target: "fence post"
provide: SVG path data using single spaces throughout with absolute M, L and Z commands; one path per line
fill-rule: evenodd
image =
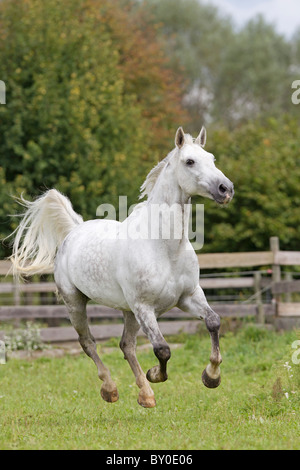
M 285 274 L 284 272 L 284 277 L 285 281 L 291 281 L 293 280 L 293 276 L 291 272 L 286 272 Z M 292 294 L 289 292 L 288 291 L 285 295 L 285 302 L 291 302 L 292 300 Z
M 257 306 L 257 323 L 260 324 L 264 324 L 265 322 L 264 307 L 262 302 L 261 287 L 261 273 L 258 271 L 254 273 L 254 287 L 255 295 Z
M 271 237 L 270 240 L 270 248 L 273 254 L 272 276 L 272 282 L 280 282 L 281 280 L 281 270 L 280 265 L 276 264 L 275 263 L 275 256 L 278 251 L 280 251 L 279 241 L 279 237 Z M 276 303 L 280 302 L 281 297 L 280 294 L 274 296 L 273 299 Z
M 14 304 L 15 306 L 19 306 L 20 304 L 20 294 L 19 281 L 18 281 L 14 279 L 13 282 L 13 292 Z
M 14 279 L 13 282 L 13 292 L 14 306 L 19 306 L 21 303 L 20 289 L 20 285 L 18 280 Z M 15 328 L 19 327 L 20 323 L 20 319 L 19 318 L 15 318 L 13 324 Z

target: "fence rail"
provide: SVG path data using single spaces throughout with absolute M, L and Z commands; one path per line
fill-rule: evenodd
M 199 264 L 201 269 L 210 269 L 225 268 L 238 267 L 261 266 L 274 264 L 274 254 L 271 252 L 243 252 L 241 253 L 224 253 L 202 254 L 198 255 Z
M 300 252 L 283 251 L 279 250 L 279 241 L 277 237 L 271 237 L 269 251 L 244 253 L 225 253 L 199 254 L 198 259 L 201 272 L 200 284 L 204 291 L 212 289 L 251 289 L 252 293 L 248 301 L 232 303 L 211 303 L 212 307 L 221 317 L 240 318 L 251 316 L 256 318 L 259 323 L 263 323 L 272 319 L 300 319 L 300 303 L 291 301 L 291 293 L 300 293 L 300 280 L 293 280 L 289 273 L 285 273 L 285 279 L 282 279 L 281 266 L 295 266 L 300 265 Z M 48 293 L 55 292 L 56 288 L 54 281 L 40 282 L 15 283 L 9 271 L 11 266 L 9 261 L 0 261 L 0 276 L 7 276 L 0 283 L 0 300 L 6 294 L 11 295 L 13 305 L 7 305 L 0 301 L 0 321 L 14 320 L 18 321 L 22 319 L 30 320 L 41 319 L 49 321 L 60 320 L 68 318 L 67 308 L 63 305 L 53 304 L 49 305 Z M 91 326 L 93 334 L 97 340 L 120 335 L 123 327 L 121 323 L 122 312 L 104 306 L 94 305 L 88 305 L 87 312 L 89 318 L 100 320 L 104 324 Z M 159 321 L 163 334 L 171 334 L 183 331 L 191 333 L 197 330 L 199 322 L 177 308 L 174 308 L 164 314 Z M 44 341 L 55 342 L 77 339 L 76 331 L 72 327 L 53 326 L 41 329 L 41 337 Z M 204 277 L 203 270 L 216 270 L 224 268 L 257 268 L 262 266 L 266 268 L 263 272 L 268 272 L 268 277 L 262 276 L 259 270 L 250 272 L 248 276 L 238 277 L 234 273 L 230 276 Z M 268 290 L 270 294 L 270 303 L 262 303 L 262 293 Z M 40 295 L 42 304 L 33 305 L 32 298 L 34 294 Z M 25 302 L 29 305 L 20 305 Z M 105 323 L 109 319 L 109 324 Z

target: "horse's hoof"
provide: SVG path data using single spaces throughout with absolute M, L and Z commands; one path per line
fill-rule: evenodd
M 156 402 L 154 396 L 143 396 L 139 395 L 138 400 L 138 404 L 145 408 L 152 408 L 156 406 Z
M 117 389 L 108 390 L 106 389 L 102 386 L 101 389 L 101 397 L 107 402 L 112 403 L 116 402 L 119 398 L 119 395 Z
M 162 373 L 159 365 L 157 365 L 148 370 L 147 374 L 146 375 L 147 380 L 152 383 L 157 383 L 166 381 L 168 377 L 167 373 L 164 374 Z
M 216 388 L 220 385 L 221 381 L 221 376 L 219 375 L 218 377 L 214 378 L 210 377 L 207 372 L 205 368 L 202 374 L 202 381 L 204 385 L 208 388 Z

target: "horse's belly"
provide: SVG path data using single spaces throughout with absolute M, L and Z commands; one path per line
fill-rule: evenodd
M 127 303 L 124 297 L 120 296 L 121 297 L 117 297 L 115 294 L 113 298 L 109 296 L 100 295 L 102 296 L 98 297 L 100 296 L 94 298 L 88 297 L 93 301 L 100 305 L 104 305 L 118 310 L 130 310 L 130 308 Z
M 72 274 L 72 278 L 74 285 L 90 299 L 99 304 L 105 305 L 109 307 L 120 309 L 129 309 L 129 307 L 124 296 L 122 289 L 113 275 L 114 270 L 108 268 L 108 266 L 112 261 L 107 254 L 99 253 L 97 259 L 81 266 L 79 271 Z

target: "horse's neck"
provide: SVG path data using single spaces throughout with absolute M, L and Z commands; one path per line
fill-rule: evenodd
M 188 233 L 190 209 L 190 197 L 183 192 L 178 183 L 176 173 L 176 165 L 174 161 L 167 164 L 160 175 L 151 193 L 148 198 L 147 205 L 150 209 L 156 208 L 166 215 L 166 220 L 169 215 L 171 220 L 170 227 L 170 235 L 169 237 L 160 230 L 160 237 L 165 246 L 174 251 L 182 248 L 183 244 L 188 238 Z
M 171 207 L 174 203 L 183 206 L 190 203 L 190 197 L 183 192 L 178 183 L 176 172 L 176 162 L 175 158 L 166 164 L 166 167 L 162 171 L 158 178 L 152 191 L 148 198 L 148 202 L 152 204 L 167 204 Z

